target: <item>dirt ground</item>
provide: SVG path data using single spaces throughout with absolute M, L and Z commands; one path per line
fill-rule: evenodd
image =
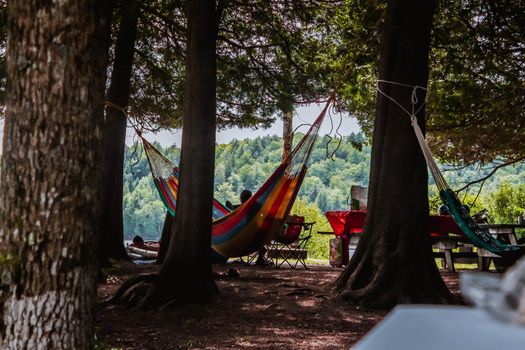
M 220 292 L 220 300 L 210 305 L 200 305 L 186 306 L 163 312 L 125 310 L 119 307 L 96 306 L 96 321 L 97 349 L 250 349 L 348 349 L 362 337 L 385 316 L 387 312 L 363 310 L 335 298 L 331 291 L 331 285 L 342 270 L 326 266 L 311 266 L 309 270 L 248 266 L 237 263 L 214 266 L 214 271 L 221 273 L 232 267 L 240 271 L 240 277 L 219 277 L 217 281 Z M 125 265 L 108 273 L 107 284 L 100 284 L 98 290 L 99 300 L 103 300 L 116 290 L 122 281 L 135 274 L 155 271 L 156 267 L 151 265 Z M 453 292 L 458 292 L 458 274 L 443 273 L 443 277 Z

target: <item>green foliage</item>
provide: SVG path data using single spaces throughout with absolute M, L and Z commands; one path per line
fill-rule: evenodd
M 492 195 L 487 201 L 489 211 L 495 222 L 502 223 L 515 223 L 519 215 L 523 216 L 525 209 L 525 184 L 516 185 L 512 185 L 506 182 L 504 182 Z
M 138 184 L 132 192 L 125 194 L 123 203 L 124 209 L 124 230 L 128 239 L 136 235 L 140 235 L 147 239 L 155 239 L 161 231 L 166 210 L 153 184 L 152 180 L 148 175 L 138 181 Z
M 5 266 L 9 266 L 13 268 L 18 268 L 23 260 L 18 256 L 14 256 L 9 254 L 0 254 L 0 266 L 4 265 Z
M 495 159 L 513 159 L 522 157 L 525 146 L 525 138 L 523 116 L 525 101 L 522 89 L 525 84 L 523 50 L 523 38 L 518 28 L 522 27 L 525 20 L 522 1 L 515 0 L 501 1 L 469 0 L 464 1 L 442 0 L 435 18 L 435 25 L 433 29 L 433 48 L 431 60 L 431 83 L 428 112 L 433 116 L 428 121 L 436 154 L 445 160 L 469 164 L 476 161 L 490 162 Z
M 308 256 L 309 258 L 320 259 L 328 259 L 329 255 L 328 246 L 328 242 L 331 237 L 327 235 L 318 235 L 317 231 L 331 231 L 329 223 L 321 210 L 313 203 L 311 203 L 304 199 L 300 198 L 296 200 L 291 214 L 303 216 L 305 217 L 305 222 L 316 222 L 312 229 L 313 235 L 307 244 Z
M 233 185 L 229 182 L 224 182 L 219 184 L 218 184 L 215 197 L 218 201 L 222 203 L 226 203 L 226 201 L 230 201 L 231 203 L 235 204 L 240 202 L 239 194 L 233 191 Z

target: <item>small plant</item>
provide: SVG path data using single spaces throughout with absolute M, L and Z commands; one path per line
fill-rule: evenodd
M 123 350 L 123 348 L 121 347 L 114 347 L 106 344 L 97 340 L 95 343 L 94 349 L 97 350 Z

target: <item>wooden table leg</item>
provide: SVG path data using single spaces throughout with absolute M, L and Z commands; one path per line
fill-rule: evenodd
M 452 258 L 452 249 L 444 249 L 445 258 L 446 264 L 446 270 L 450 272 L 455 272 L 455 269 L 454 264 Z

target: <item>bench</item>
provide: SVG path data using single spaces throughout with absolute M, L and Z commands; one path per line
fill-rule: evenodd
M 473 246 L 468 243 L 468 239 L 466 237 L 453 235 L 449 235 L 445 236 L 432 236 L 432 248 L 439 251 L 433 251 L 434 258 L 439 258 L 443 261 L 442 265 L 444 269 L 450 272 L 455 272 L 454 263 L 464 262 L 462 263 L 477 263 L 478 258 L 477 253 L 473 251 Z M 453 250 L 459 248 L 458 252 Z
M 515 228 L 525 228 L 525 225 L 521 224 L 481 224 L 480 226 L 488 229 L 492 236 L 504 242 L 514 245 L 518 244 L 517 239 L 515 232 Z M 492 253 L 489 251 L 482 248 L 477 248 L 478 260 L 478 269 L 481 271 L 486 271 L 489 269 L 491 261 L 494 262 L 496 270 L 500 271 L 506 268 L 505 264 L 508 264 L 508 261 L 506 262 L 497 255 Z

